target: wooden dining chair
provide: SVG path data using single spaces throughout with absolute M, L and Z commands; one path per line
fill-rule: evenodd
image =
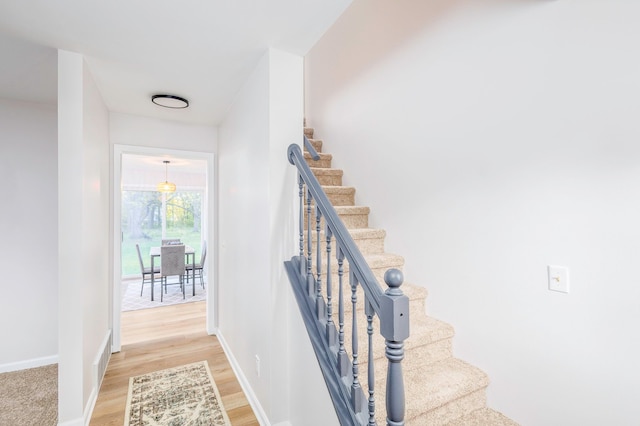
M 136 248 L 139 260 L 140 268 L 142 276 L 142 279 L 140 296 L 142 296 L 144 288 L 144 283 L 151 283 L 151 273 L 160 273 L 160 266 L 154 266 L 154 271 L 152 272 L 150 267 L 145 267 L 138 242 L 136 244 Z
M 160 265 L 161 282 L 162 280 L 161 291 L 161 301 L 163 301 L 163 296 L 167 290 L 167 278 L 171 276 L 178 276 L 184 300 L 185 296 L 185 288 L 183 278 L 186 270 L 185 267 L 185 245 L 166 245 L 161 247 Z M 164 293 L 162 290 L 164 287 Z
M 206 241 L 203 241 L 202 248 L 201 257 L 200 262 L 195 264 L 195 275 L 199 277 L 201 282 L 202 288 L 206 287 L 205 286 L 203 278 L 203 270 L 206 258 L 207 252 L 207 246 Z M 190 264 L 186 264 L 187 276 L 187 282 L 188 282 L 190 275 L 194 269 L 194 265 Z

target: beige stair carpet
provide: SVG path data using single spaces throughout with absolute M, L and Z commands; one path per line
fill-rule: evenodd
M 406 397 L 405 421 L 407 425 L 490 426 L 518 426 L 512 420 L 486 406 L 486 389 L 489 384 L 489 377 L 479 369 L 453 356 L 452 345 L 454 330 L 450 325 L 426 315 L 425 306 L 427 291 L 422 287 L 405 282 L 401 288 L 410 300 L 411 324 L 411 335 L 405 342 L 405 358 L 403 363 Z M 343 186 L 343 170 L 331 168 L 332 156 L 323 152 L 323 141 L 315 138 L 313 128 L 305 128 L 304 132 L 321 157 L 315 162 L 306 151 L 305 158 L 369 265 L 380 284 L 385 288 L 383 277 L 388 268 L 402 269 L 404 262 L 402 256 L 385 252 L 384 245 L 386 234 L 384 230 L 370 228 L 368 224 L 369 207 L 355 205 L 356 188 Z M 375 396 L 377 403 L 376 419 L 379 424 L 385 424 L 384 404 L 387 363 L 383 338 L 374 332 L 374 346 Z M 358 342 L 361 351 L 367 347 L 367 326 L 362 289 L 358 290 L 355 314 L 351 308 L 351 289 L 344 286 L 346 304 L 344 325 L 345 341 L 351 341 L 352 315 L 357 315 Z M 339 289 L 339 278 L 335 258 L 332 262 L 331 281 L 333 311 L 332 322 L 338 323 L 336 303 Z M 367 354 L 359 353 L 359 373 L 363 389 L 367 395 Z M 315 252 L 318 237 L 325 248 L 326 238 L 322 231 L 318 234 L 313 210 L 311 214 L 312 241 Z M 327 255 L 324 251 L 321 256 L 323 292 L 326 300 L 326 271 Z M 348 278 L 349 264 L 345 261 L 343 279 Z M 379 329 L 378 320 L 374 318 L 374 331 Z M 351 346 L 345 343 L 345 348 L 351 357 Z M 324 223 L 321 219 L 319 229 L 324 230 Z M 305 211 L 305 228 L 308 220 Z

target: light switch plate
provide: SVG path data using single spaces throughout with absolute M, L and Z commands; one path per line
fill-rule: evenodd
M 558 292 L 569 293 L 570 286 L 569 285 L 569 268 L 562 266 L 554 266 L 548 265 L 548 282 L 549 290 Z

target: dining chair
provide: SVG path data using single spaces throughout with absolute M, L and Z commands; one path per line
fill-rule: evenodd
M 161 244 L 162 245 L 177 245 L 182 244 L 180 238 L 165 238 L 167 239 L 162 239 Z
M 200 262 L 195 264 L 195 275 L 199 277 L 201 282 L 202 288 L 206 287 L 205 286 L 203 278 L 203 270 L 206 258 L 207 252 L 207 246 L 206 241 L 203 241 L 201 252 L 201 257 Z M 190 274 L 194 269 L 194 264 L 186 264 L 187 276 L 187 282 L 188 282 Z
M 152 272 L 150 267 L 145 267 L 138 242 L 136 244 L 136 248 L 139 260 L 140 268 L 143 280 L 142 279 L 140 296 L 142 296 L 144 288 L 144 285 L 146 282 L 151 283 L 151 276 Z M 160 267 L 155 265 L 153 273 L 160 273 Z
M 185 288 L 183 280 L 183 276 L 185 273 L 185 245 L 163 245 L 161 248 L 160 264 L 161 284 L 161 303 L 163 300 L 163 296 L 167 290 L 167 277 L 172 276 L 178 276 L 184 300 L 185 296 Z M 162 290 L 164 287 L 164 293 Z

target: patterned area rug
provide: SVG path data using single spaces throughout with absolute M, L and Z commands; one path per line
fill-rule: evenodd
M 219 426 L 230 426 L 231 424 L 225 411 L 217 388 L 210 372 L 207 361 L 202 361 L 195 363 L 181 366 L 130 378 L 124 426 L 202 426 L 206 425 Z
M 151 301 L 151 288 L 150 284 L 145 284 L 144 291 L 140 297 L 140 290 L 141 280 L 122 281 L 122 302 L 121 311 L 128 311 L 166 306 L 176 304 L 193 302 L 206 300 L 206 281 L 204 290 L 198 278 L 196 279 L 195 292 L 195 296 L 192 296 L 192 285 L 191 280 L 187 285 L 184 300 L 179 285 L 170 283 L 167 289 L 167 294 L 164 295 L 162 303 L 160 300 L 160 283 L 156 280 L 154 292 L 154 302 Z

